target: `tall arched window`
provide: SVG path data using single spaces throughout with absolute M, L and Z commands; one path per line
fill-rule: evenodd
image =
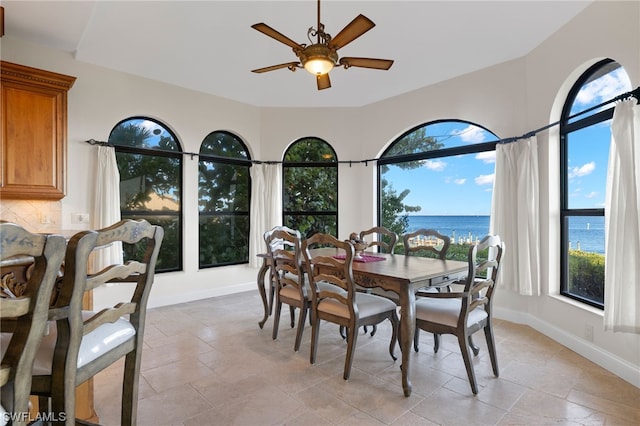
M 394 231 L 399 235 L 422 228 L 437 229 L 441 234 L 451 236 L 452 244 L 448 252 L 448 258 L 466 260 L 467 251 L 464 245 L 482 238 L 488 233 L 493 182 L 495 171 L 495 148 L 497 137 L 481 126 L 460 120 L 446 120 L 427 123 L 411 129 L 394 141 L 382 155 L 378 162 L 378 224 Z M 404 250 L 400 243 L 396 248 L 396 253 Z
M 201 144 L 199 166 L 199 267 L 204 268 L 234 264 L 248 263 L 249 247 L 250 174 L 249 169 L 251 165 L 249 152 L 239 137 L 227 131 L 214 131 L 207 136 Z
M 562 111 L 560 130 L 561 258 L 561 294 L 602 309 L 604 302 L 604 283 L 605 241 L 604 230 L 606 185 L 608 158 L 611 136 L 610 126 L 614 106 L 610 104 L 604 109 L 596 109 L 584 114 L 577 114 L 632 89 L 630 81 L 622 66 L 609 58 L 591 66 L 576 82 L 570 91 Z
M 156 267 L 157 272 L 182 270 L 182 157 L 181 148 L 177 138 L 173 132 L 159 121 L 146 117 L 132 117 L 121 121 L 112 130 L 109 137 L 109 143 L 115 146 L 116 157 L 120 176 L 121 215 L 123 219 L 145 219 L 151 223 L 163 226 L 165 233 Z
M 327 233 L 337 236 L 338 226 L 337 220 L 338 202 L 338 168 L 337 157 L 332 147 L 326 142 L 319 138 L 310 137 L 297 140 L 288 148 L 284 155 L 283 168 L 283 224 L 291 228 L 299 230 L 303 236 L 308 237 L 318 232 Z

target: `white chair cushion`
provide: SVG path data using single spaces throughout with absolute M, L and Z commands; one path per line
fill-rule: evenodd
M 135 329 L 128 320 L 121 318 L 113 323 L 102 324 L 93 331 L 84 336 L 80 346 L 77 363 L 78 368 L 83 366 L 96 359 L 103 354 L 115 348 L 135 336 Z M 52 361 L 57 335 L 56 324 L 50 321 L 49 332 L 43 339 L 34 362 L 33 375 L 51 375 Z M 96 312 L 83 311 L 83 318 L 87 319 L 94 315 Z
M 457 325 L 462 303 L 461 299 L 449 299 L 443 298 L 439 299 L 425 297 L 416 299 L 416 318 L 422 320 L 434 323 L 442 324 L 453 327 Z M 467 318 L 467 327 L 468 327 L 481 321 L 487 317 L 487 313 L 484 308 L 480 306 L 471 311 Z
M 359 317 L 364 318 L 384 312 L 391 311 L 396 309 L 396 304 L 392 301 L 386 298 L 366 293 L 356 293 L 356 303 L 358 307 Z M 349 311 L 347 306 L 334 299 L 325 299 L 318 305 L 318 310 L 324 312 L 345 318 L 349 318 Z

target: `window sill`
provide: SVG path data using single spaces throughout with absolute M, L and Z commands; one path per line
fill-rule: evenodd
M 549 297 L 577 308 L 581 309 L 585 311 L 599 316 L 604 318 L 604 314 L 603 310 L 594 307 L 578 301 L 568 297 L 557 294 L 553 294 L 548 296 Z

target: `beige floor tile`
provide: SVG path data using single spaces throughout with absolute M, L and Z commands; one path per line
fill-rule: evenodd
M 477 397 L 472 394 L 457 340 L 451 336 L 443 336 L 440 350 L 434 354 L 432 334 L 421 332 L 419 352 L 410 351 L 413 392 L 408 399 L 402 395 L 400 361 L 393 361 L 387 351 L 392 328 L 386 322 L 380 325 L 374 337 L 359 331 L 351 378 L 347 381 L 342 379 L 347 343 L 339 336 L 337 326 L 325 322 L 321 324 L 316 365 L 309 364 L 311 329 L 306 323 L 300 352 L 293 352 L 295 330 L 289 327 L 288 311 L 284 310 L 277 340 L 272 339 L 272 318 L 260 329 L 257 322 L 262 318 L 262 306 L 258 293 L 254 291 L 149 310 L 143 355 L 138 407 L 139 426 L 194 425 L 431 425 L 436 424 L 527 425 L 531 424 L 630 425 L 640 424 L 640 390 L 527 326 L 496 320 L 494 326 L 501 377 L 494 377 L 482 332 L 473 338 L 481 353 L 473 359 L 479 390 Z M 102 424 L 118 426 L 122 362 L 98 374 L 95 380 L 95 406 Z

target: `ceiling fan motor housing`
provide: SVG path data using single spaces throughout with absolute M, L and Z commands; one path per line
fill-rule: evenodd
M 331 49 L 325 44 L 320 43 L 318 44 L 313 44 L 306 47 L 301 51 L 299 52 L 298 56 L 303 66 L 308 70 L 307 64 L 311 61 L 321 61 L 326 63 L 328 70 L 321 72 L 316 72 L 316 74 L 324 74 L 329 71 L 337 64 L 338 59 L 338 55 L 335 49 Z M 327 64 L 331 61 L 331 65 Z

